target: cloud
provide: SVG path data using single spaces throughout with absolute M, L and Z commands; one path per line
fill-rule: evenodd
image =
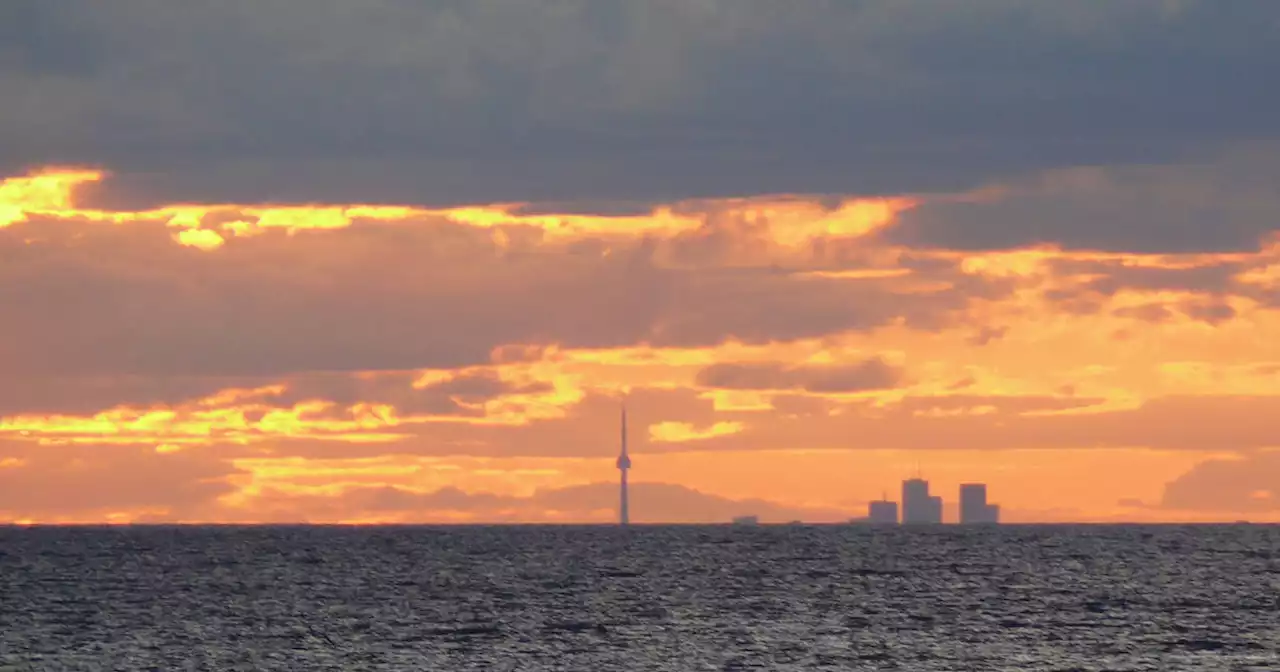
M 16 376 L 279 376 L 297 372 L 449 368 L 488 363 L 495 348 L 524 344 L 558 344 L 567 348 L 610 348 L 645 342 L 662 346 L 711 346 L 731 338 L 750 343 L 792 340 L 850 330 L 868 330 L 900 321 L 921 329 L 940 329 L 957 318 L 972 299 L 1004 292 L 1000 285 L 941 264 L 897 277 L 837 277 L 768 266 L 672 265 L 663 241 L 587 235 L 562 242 L 540 238 L 520 243 L 518 225 L 501 245 L 490 229 L 446 221 L 370 222 L 334 230 L 272 231 L 232 239 L 212 253 L 177 245 L 165 223 L 144 221 L 115 226 L 43 216 L 0 228 L 0 286 L 0 311 L 7 317 L 0 366 Z M 930 291 L 913 289 L 932 280 Z
M 994 250 L 1053 244 L 1065 249 L 1145 253 L 1209 253 L 1258 251 L 1280 227 L 1280 197 L 1270 185 L 1280 167 L 1274 145 L 1267 148 L 1229 154 L 1199 164 L 1131 167 L 1092 167 L 1055 171 L 990 187 L 987 193 L 963 199 L 939 197 L 904 213 L 897 225 L 885 234 L 888 240 L 912 246 L 970 250 Z
M 1280 427 L 1280 398 L 1273 396 L 1210 396 L 1154 397 L 1133 408 L 1109 407 L 1102 398 L 953 395 L 940 397 L 908 396 L 899 401 L 873 400 L 840 403 L 802 398 L 783 407 L 785 412 L 755 416 L 718 413 L 717 418 L 741 420 L 744 429 L 731 435 L 710 437 L 697 442 L 698 450 L 845 449 L 855 445 L 871 449 L 925 450 L 930 449 L 980 450 L 1150 447 L 1158 450 L 1227 451 L 1274 447 Z
M 1275 397 L 1214 395 L 1153 398 L 1130 408 L 1101 397 L 954 394 L 943 396 L 910 395 L 894 389 L 874 398 L 843 400 L 795 391 L 765 395 L 761 409 L 717 410 L 717 400 L 694 390 L 640 390 L 630 392 L 631 448 L 639 460 L 645 454 L 696 451 L 731 452 L 793 450 L 974 450 L 993 451 L 1144 448 L 1169 451 L 1233 451 L 1276 447 L 1278 401 Z M 321 400 L 293 405 L 274 403 L 267 397 L 253 397 L 224 404 L 103 413 L 92 417 L 15 417 L 0 425 L 0 436 L 31 443 L 98 445 L 113 443 L 213 451 L 229 459 L 267 448 L 277 457 L 345 459 L 375 455 L 579 458 L 607 458 L 616 453 L 619 396 L 602 390 L 584 390 L 577 396 L 515 396 L 490 398 L 474 406 L 413 413 L 367 401 L 343 406 Z
M 765 0 L 668 1 L 613 5 L 577 0 L 514 4 L 500 1 L 364 2 L 357 13 L 336 0 L 260 3 L 237 0 L 202 6 L 125 1 L 107 7 L 83 0 L 0 9 L 0 79 L 8 101 L 0 115 L 7 172 L 38 163 L 110 165 L 123 174 L 117 196 L 137 202 L 356 201 L 456 203 L 512 201 L 655 200 L 762 193 L 891 193 L 959 190 L 1013 174 L 1053 167 L 1163 161 L 1276 137 L 1280 96 L 1267 86 L 1280 44 L 1275 27 L 1280 10 L 1265 0 L 1231 2 L 1142 0 L 1120 4 L 1028 3 L 990 0 L 943 8 L 934 2 L 813 2 L 785 9 Z
M 0 417 L 30 414 L 90 414 L 117 406 L 146 407 L 158 405 L 181 405 L 207 397 L 226 389 L 254 387 L 254 383 L 262 384 L 260 379 L 211 376 L 205 377 L 183 376 L 78 376 L 10 375 L 0 387 Z
M 282 392 L 268 396 L 269 402 L 286 405 L 321 399 L 345 407 L 357 404 L 386 405 L 407 416 L 426 414 L 444 416 L 482 416 L 485 402 L 507 395 L 547 394 L 555 390 L 550 383 L 540 381 L 522 382 L 503 379 L 497 370 L 477 369 L 448 372 L 428 372 L 421 376 L 409 371 L 358 373 L 309 373 L 283 378 Z
M 1180 292 L 1201 292 L 1217 295 L 1242 291 L 1235 277 L 1245 268 L 1240 260 L 1221 259 L 1204 254 L 1199 261 L 1166 266 L 1155 265 L 1143 266 L 1135 265 L 1132 260 L 1120 259 L 1096 260 L 1062 259 L 1051 262 L 1052 271 L 1062 276 L 1083 278 L 1082 289 L 1109 297 L 1121 292 L 1137 290 L 1151 292 L 1167 291 Z
M 817 366 L 807 365 L 753 364 L 722 363 L 707 367 L 698 373 L 697 382 L 701 386 L 734 389 L 763 390 L 781 390 L 798 389 L 818 393 L 838 393 L 885 389 L 895 386 L 901 378 L 902 372 L 877 357 L 853 364 Z
M 167 446 L 177 449 L 193 446 L 239 446 L 276 441 L 340 441 L 354 444 L 387 443 L 413 438 L 422 432 L 414 426 L 436 422 L 523 424 L 560 411 L 560 405 L 577 401 L 572 392 L 564 399 L 557 383 L 527 379 L 518 369 L 480 369 L 455 371 L 328 373 L 309 373 L 275 379 L 259 379 L 242 387 L 220 387 L 196 397 L 189 394 L 194 387 L 226 380 L 215 378 L 171 381 L 162 377 L 138 383 L 127 377 L 119 387 L 96 379 L 68 379 L 49 389 L 55 394 L 33 401 L 22 396 L 20 387 L 8 395 L 19 408 L 0 420 L 0 435 L 53 445 L 88 444 Z M 129 403 L 112 393 L 135 393 L 149 403 Z M 96 399 L 102 404 L 87 412 L 75 410 Z M 58 391 L 71 396 L 57 398 Z
M 1263 513 L 1280 511 L 1280 453 L 1272 451 L 1251 453 L 1234 459 L 1215 459 L 1204 462 L 1166 485 L 1160 506 L 1170 509 L 1222 513 Z

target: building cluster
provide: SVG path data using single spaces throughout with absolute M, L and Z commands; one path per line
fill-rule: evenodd
M 902 481 L 902 492 L 901 521 L 898 503 L 885 499 L 869 502 L 867 518 L 855 521 L 876 524 L 939 524 L 943 522 L 943 503 L 941 497 L 930 494 L 928 481 L 918 477 Z M 995 524 L 999 522 L 999 506 L 987 502 L 987 485 L 979 483 L 960 484 L 959 493 L 960 514 L 959 521 L 963 524 Z M 632 465 L 627 448 L 627 419 L 625 405 L 621 410 L 620 424 L 621 428 L 620 452 L 616 462 L 620 475 L 619 523 L 623 526 L 629 525 L 628 473 Z M 736 525 L 753 526 L 759 524 L 759 518 L 753 514 L 733 518 L 732 523 Z
M 903 481 L 902 490 L 901 520 L 899 517 L 899 504 L 885 499 L 869 502 L 867 522 L 877 524 L 940 524 L 943 520 L 941 497 L 929 494 L 929 482 L 918 477 Z M 987 503 L 986 484 L 969 483 L 960 485 L 959 493 L 960 513 L 960 524 L 995 524 L 999 522 L 999 505 Z

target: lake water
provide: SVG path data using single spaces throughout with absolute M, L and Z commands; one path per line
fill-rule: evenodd
M 419 527 L 206 527 L 0 528 L 0 670 L 699 670 L 1280 670 L 1280 526 L 1021 526 L 908 529 L 847 526 Z

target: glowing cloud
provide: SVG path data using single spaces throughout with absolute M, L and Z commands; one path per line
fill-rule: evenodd
M 44 214 L 67 213 L 73 211 L 73 194 L 76 188 L 84 184 L 96 182 L 104 178 L 104 173 L 98 171 L 51 168 L 46 170 L 37 171 L 22 177 L 11 177 L 0 181 L 0 228 L 26 220 L 29 214 L 36 213 Z
M 862 450 L 906 454 L 957 443 L 957 450 L 1039 448 L 1054 465 L 1075 465 L 1065 441 L 1127 465 L 1138 447 L 1182 452 L 1133 488 L 1152 501 L 1173 469 L 1216 455 L 1225 441 L 1255 449 L 1268 445 L 1271 424 L 1245 410 L 1271 408 L 1280 358 L 1270 335 L 1280 331 L 1280 245 L 1248 253 L 1143 254 L 1065 249 L 1059 244 L 986 252 L 910 248 L 888 236 L 913 211 L 945 196 L 824 199 L 776 196 L 669 203 L 639 215 L 544 214 L 528 203 L 437 209 L 412 206 L 175 204 L 138 212 L 77 208 L 76 188 L 105 179 L 104 172 L 49 170 L 0 182 L 0 246 L 13 241 L 7 286 L 21 299 L 0 306 L 13 318 L 0 333 L 0 354 L 15 372 L 0 398 L 0 477 L 69 484 L 88 455 L 110 456 L 96 468 L 188 472 L 200 502 L 137 501 L 104 490 L 100 504 L 71 511 L 28 501 L 0 502 L 0 519 L 32 521 L 238 520 L 313 519 L 377 522 L 411 520 L 414 502 L 432 502 L 432 519 L 607 520 L 609 511 L 563 506 L 535 489 L 572 489 L 609 479 L 617 397 L 634 398 L 644 431 L 634 437 L 638 460 L 671 483 L 694 483 L 710 492 L 855 513 L 865 500 L 845 501 L 834 484 L 821 496 L 783 478 L 743 490 L 751 475 L 680 474 L 672 465 L 695 454 L 725 454 L 765 472 L 804 462 L 814 478 Z M 1223 439 L 1201 428 L 1163 429 L 1199 407 L 1235 419 Z M 1075 518 L 1166 515 L 1152 510 L 1079 499 Z M 1000 495 L 1028 520 L 1059 516 L 1028 509 L 1035 493 Z M 1002 460 L 973 454 L 968 479 L 1004 469 Z M 884 474 L 859 485 L 859 498 L 891 484 Z M 1270 506 L 1257 487 L 1233 501 Z M 148 264 L 116 262 L 136 251 Z M 990 192 L 982 198 L 996 203 L 1014 192 Z M 991 475 L 1012 491 L 1017 478 Z M 34 364 L 46 346 L 59 355 Z M 171 351 L 197 354 L 147 359 Z
M 731 435 L 743 431 L 744 423 L 736 422 L 717 422 L 703 428 L 698 428 L 690 423 L 682 422 L 662 422 L 649 426 L 649 436 L 652 441 L 663 443 L 680 443 Z

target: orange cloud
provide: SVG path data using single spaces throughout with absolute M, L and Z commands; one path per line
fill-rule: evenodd
M 220 248 L 227 237 L 245 237 L 276 229 L 294 233 L 309 230 L 345 229 L 360 221 L 381 222 L 444 222 L 486 229 L 534 228 L 550 239 L 613 235 L 628 237 L 651 234 L 665 237 L 694 232 L 705 226 L 707 218 L 736 221 L 762 230 L 766 238 L 785 247 L 800 247 L 827 237 L 865 236 L 892 223 L 897 214 L 914 206 L 916 201 L 906 198 L 846 199 L 832 209 L 804 199 L 786 198 L 729 199 L 710 202 L 693 201 L 671 207 L 661 206 L 644 215 L 523 214 L 521 210 L 530 204 L 518 203 L 438 209 L 407 206 L 335 205 L 244 206 L 240 205 L 175 205 L 143 211 L 123 212 L 76 208 L 74 195 L 79 187 L 108 178 L 104 171 L 50 170 L 0 180 L 0 227 L 40 216 L 115 222 L 162 220 L 179 231 L 172 236 L 177 243 L 208 251 Z M 505 245 L 510 235 L 499 231 L 495 239 Z
M 26 220 L 30 213 L 75 213 L 72 202 L 75 189 L 84 184 L 100 181 L 105 175 L 99 171 L 64 169 L 50 169 L 34 172 L 24 177 L 11 177 L 0 180 L 0 228 Z
M 715 437 L 732 435 L 742 431 L 744 426 L 741 422 L 724 421 L 714 423 L 704 428 L 698 428 L 687 422 L 673 422 L 669 421 L 655 424 L 649 426 L 649 436 L 652 441 L 663 443 L 679 443 Z
M 851 514 L 923 459 L 946 489 L 957 479 L 984 479 L 1017 520 L 1155 518 L 1201 513 L 1158 507 L 1163 486 L 1202 463 L 1273 447 L 1280 353 L 1270 335 L 1280 330 L 1280 246 L 1225 253 L 1086 251 L 1051 242 L 998 251 L 916 249 L 889 236 L 912 213 L 939 197 L 821 199 L 782 195 L 675 203 L 628 215 L 538 213 L 527 203 L 436 209 L 418 206 L 182 204 L 135 212 L 77 208 L 76 191 L 106 178 L 98 171 L 45 171 L 0 182 L 0 288 L 6 322 L 0 330 L 0 473 L 61 490 L 85 487 L 77 465 L 97 451 L 115 461 L 95 466 L 125 482 L 122 466 L 185 475 L 203 498 L 138 500 L 117 489 L 91 487 L 72 510 L 51 501 L 0 501 L 0 517 L 9 520 L 410 520 L 405 502 L 433 502 L 432 520 L 607 520 L 588 497 L 562 505 L 537 494 L 610 481 L 617 401 L 631 400 L 638 475 L 716 497 Z M 1215 500 L 1264 508 L 1271 490 L 1255 483 L 1241 498 L 1219 492 Z M 1178 502 L 1208 501 L 1184 494 L 1199 482 L 1222 488 L 1222 479 L 1197 476 L 1178 486 Z M 1072 487 L 1052 481 L 1051 469 L 1071 474 Z M 986 194 L 994 204 L 1016 192 Z M 446 502 L 450 487 L 467 497 Z

